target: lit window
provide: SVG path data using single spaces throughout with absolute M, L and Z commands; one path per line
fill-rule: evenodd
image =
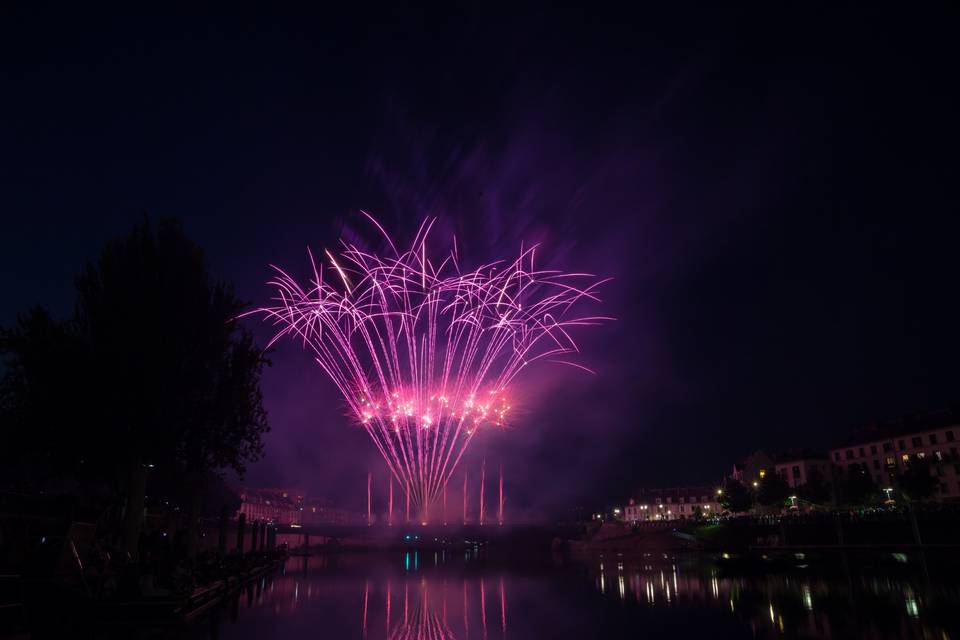
M 924 459 L 926 454 L 925 453 L 925 452 L 920 451 L 922 452 L 918 452 L 916 455 L 918 459 Z
M 902 457 L 902 461 L 906 463 L 910 462 L 910 458 L 909 454 L 903 454 Z
M 762 479 L 765 478 L 766 472 L 766 470 L 764 469 L 760 469 L 759 473 L 759 477 Z

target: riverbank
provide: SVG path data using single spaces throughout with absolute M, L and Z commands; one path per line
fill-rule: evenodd
M 7 615 L 5 628 L 13 632 L 31 632 L 34 637 L 57 637 L 58 630 L 80 626 L 85 628 L 172 627 L 186 624 L 227 600 L 247 585 L 265 577 L 282 566 L 288 557 L 284 550 L 204 559 L 190 567 L 183 567 L 174 586 L 165 587 L 149 569 L 139 565 L 127 565 L 101 571 L 88 569 L 79 562 L 74 572 L 12 574 L 3 576 Z
M 582 536 L 569 539 L 566 546 L 573 552 L 653 553 L 686 551 L 731 552 L 770 549 L 788 550 L 833 549 L 913 550 L 960 549 L 960 513 L 955 509 L 937 509 L 924 510 L 882 509 L 823 513 L 812 515 L 720 518 L 700 521 L 691 520 L 634 524 L 608 522 L 588 525 Z

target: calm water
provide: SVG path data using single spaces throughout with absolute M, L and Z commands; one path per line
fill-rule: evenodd
M 283 570 L 244 591 L 237 601 L 198 624 L 189 635 L 234 640 L 310 638 L 435 639 L 700 637 L 719 638 L 789 637 L 954 638 L 960 624 L 960 588 L 942 562 L 926 558 L 926 569 L 919 559 L 890 554 L 864 559 L 838 555 L 819 559 L 792 557 L 776 563 L 746 563 L 731 559 L 689 556 L 593 557 L 572 561 L 494 558 L 481 552 L 408 552 L 383 554 L 359 553 L 290 558 Z

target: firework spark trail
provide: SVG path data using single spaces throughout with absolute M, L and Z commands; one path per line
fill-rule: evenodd
M 409 249 L 401 254 L 377 220 L 363 212 L 386 238 L 393 256 L 377 255 L 345 242 L 337 255 L 325 249 L 331 279 L 308 250 L 313 277 L 304 285 L 278 267 L 270 284 L 277 289 L 272 305 L 250 311 L 274 322 L 277 330 L 269 345 L 288 336 L 300 341 L 342 394 L 350 413 L 365 429 L 395 477 L 426 519 L 431 502 L 437 498 L 480 428 L 503 425 L 510 406 L 506 392 L 508 384 L 529 364 L 542 360 L 586 368 L 562 358 L 579 352 L 569 330 L 576 327 L 594 325 L 610 318 L 573 315 L 573 307 L 583 301 L 599 301 L 595 291 L 604 282 L 591 275 L 536 268 L 534 262 L 536 247 L 522 248 L 516 260 L 491 262 L 469 272 L 461 272 L 457 249 L 437 264 L 428 257 L 427 240 L 435 219 L 424 220 Z

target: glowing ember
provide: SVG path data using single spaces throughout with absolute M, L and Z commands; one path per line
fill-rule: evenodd
M 270 344 L 288 335 L 299 340 L 342 393 L 350 412 L 369 434 L 392 472 L 427 520 L 430 503 L 440 494 L 478 429 L 503 426 L 510 408 L 507 386 L 523 368 L 541 359 L 586 368 L 558 357 L 579 351 L 570 333 L 571 327 L 596 324 L 608 318 L 596 316 L 572 317 L 572 308 L 583 299 L 598 301 L 594 291 L 603 282 L 588 274 L 535 269 L 536 246 L 522 250 L 514 262 L 492 262 L 470 272 L 461 272 L 456 249 L 437 265 L 427 257 L 427 237 L 435 219 L 423 222 L 409 250 L 401 254 L 384 231 L 394 257 L 378 256 L 346 243 L 338 256 L 326 251 L 334 281 L 325 280 L 323 267 L 310 256 L 314 277 L 306 287 L 277 267 L 275 304 L 249 312 L 270 318 L 279 328 Z M 367 215 L 382 233 L 383 228 Z

